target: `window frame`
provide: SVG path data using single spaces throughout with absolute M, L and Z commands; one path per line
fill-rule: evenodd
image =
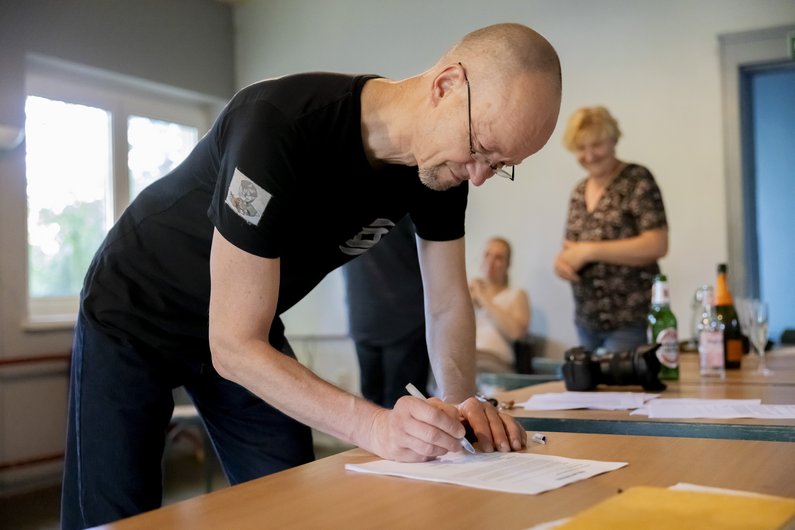
M 26 64 L 25 97 L 34 96 L 100 108 L 111 115 L 111 179 L 107 184 L 106 197 L 112 198 L 106 208 L 106 224 L 111 227 L 130 202 L 129 184 L 127 128 L 130 116 L 138 116 L 197 128 L 199 140 L 210 127 L 215 116 L 223 103 L 217 99 L 158 84 L 31 54 Z M 23 328 L 30 330 L 66 329 L 73 327 L 77 313 L 79 296 L 63 297 L 30 297 L 27 223 L 25 223 L 25 292 L 26 308 Z

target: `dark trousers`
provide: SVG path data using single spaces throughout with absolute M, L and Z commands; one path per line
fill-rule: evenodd
M 311 461 L 314 457 L 310 429 L 281 413 L 242 387 L 219 376 L 207 361 L 201 362 L 188 359 L 168 360 L 156 353 L 133 347 L 129 342 L 102 333 L 79 317 L 75 331 L 70 386 L 66 452 L 61 511 L 61 525 L 64 530 L 80 529 L 103 524 L 160 507 L 162 500 L 162 462 L 167 427 L 174 408 L 172 389 L 183 384 L 199 412 L 230 484 L 236 484 Z M 290 355 L 289 344 L 282 348 Z
M 429 372 L 429 362 L 424 327 L 396 343 L 384 345 L 356 341 L 356 350 L 359 363 L 362 394 L 367 399 L 386 408 L 392 408 L 400 397 L 408 394 L 404 386 L 410 382 L 427 396 L 427 387 Z
M 589 351 L 596 352 L 601 349 L 607 352 L 618 352 L 631 350 L 639 346 L 647 343 L 647 332 L 645 324 L 639 324 L 634 326 L 628 326 L 607 331 L 592 330 L 582 326 L 576 325 L 580 345 Z

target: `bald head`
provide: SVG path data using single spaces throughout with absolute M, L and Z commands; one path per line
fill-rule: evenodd
M 561 94 L 561 66 L 556 51 L 544 37 L 527 26 L 514 23 L 502 23 L 485 27 L 469 33 L 447 51 L 435 66 L 438 71 L 453 65 L 464 66 L 471 88 L 471 105 L 473 117 L 473 136 L 483 141 L 490 139 L 494 146 L 502 148 L 505 165 L 515 164 L 541 149 L 553 132 L 558 117 Z
M 511 174 L 501 169 L 517 165 L 543 147 L 554 130 L 560 106 L 561 72 L 557 53 L 547 40 L 535 31 L 521 24 L 505 23 L 490 26 L 471 32 L 445 52 L 436 64 L 421 74 L 395 83 L 371 81 L 373 107 L 368 107 L 367 86 L 363 94 L 363 113 L 366 127 L 393 128 L 381 135 L 383 146 L 374 145 L 373 158 L 417 165 L 421 181 L 432 189 L 443 190 L 468 180 L 477 187 L 496 174 Z M 377 110 L 378 114 L 365 112 L 371 108 Z
M 527 26 L 514 23 L 502 23 L 489 26 L 473 31 L 465 36 L 445 53 L 437 64 L 447 64 L 461 62 L 472 67 L 489 71 L 489 74 L 502 81 L 528 74 L 541 74 L 557 80 L 557 87 L 560 91 L 561 69 L 558 55 L 550 43 L 541 35 Z

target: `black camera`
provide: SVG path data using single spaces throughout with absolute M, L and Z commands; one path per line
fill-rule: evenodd
M 646 391 L 660 391 L 665 389 L 666 385 L 659 380 L 660 362 L 656 354 L 659 344 L 650 344 L 641 346 L 629 351 L 611 352 L 599 355 L 595 355 L 581 347 L 571 348 L 564 353 L 564 363 L 562 368 L 566 389 L 570 391 L 585 391 L 595 389 L 599 384 L 614 385 L 641 385 Z

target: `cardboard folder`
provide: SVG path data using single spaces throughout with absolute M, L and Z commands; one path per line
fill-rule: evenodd
M 713 530 L 772 530 L 781 528 L 795 516 L 795 499 L 767 496 L 742 496 L 730 494 L 675 490 L 655 487 L 640 486 L 631 488 L 573 516 L 568 522 L 558 527 L 557 530 L 591 530 L 600 529 L 625 530 L 642 528 L 648 530 L 708 529 Z

